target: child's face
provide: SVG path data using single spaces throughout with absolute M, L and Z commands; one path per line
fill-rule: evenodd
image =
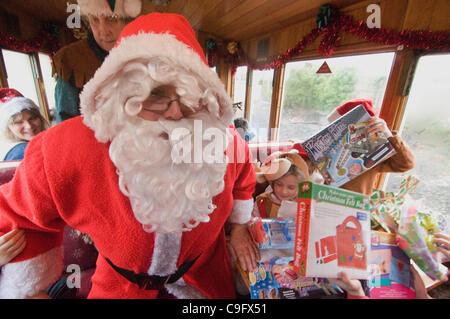
M 274 195 L 281 201 L 291 201 L 296 200 L 298 193 L 298 186 L 299 180 L 293 175 L 287 175 L 273 182 L 272 186 Z

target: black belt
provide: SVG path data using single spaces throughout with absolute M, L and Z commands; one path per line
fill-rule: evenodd
M 129 281 L 138 285 L 140 289 L 149 290 L 157 290 L 161 291 L 166 283 L 170 284 L 175 282 L 179 279 L 186 273 L 199 257 L 199 256 L 194 259 L 190 261 L 185 262 L 179 267 L 175 273 L 166 276 L 162 276 L 154 275 L 151 276 L 146 273 L 135 273 L 134 271 L 118 267 L 112 263 L 109 259 L 105 257 L 105 259 L 111 266 L 115 270 L 121 275 Z

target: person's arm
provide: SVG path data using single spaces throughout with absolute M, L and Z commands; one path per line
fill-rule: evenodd
M 256 261 L 260 259 L 259 252 L 253 241 L 251 236 L 247 228 L 247 224 L 250 220 L 253 207 L 253 194 L 256 183 L 254 167 L 251 161 L 251 153 L 248 148 L 248 146 L 237 133 L 234 128 L 234 140 L 232 144 L 234 148 L 233 152 L 228 153 L 235 155 L 231 160 L 237 161 L 236 168 L 236 177 L 233 189 L 233 206 L 228 221 L 231 225 L 230 242 L 230 254 L 239 261 L 240 265 L 243 270 L 252 270 L 256 268 Z
M 29 143 L 23 160 L 16 170 L 13 179 L 8 183 L 0 186 L 0 210 L 2 218 L 0 218 L 0 235 L 5 234 L 16 228 L 22 229 L 25 233 L 27 243 L 23 251 L 8 263 L 3 266 L 0 276 L 0 298 L 27 298 L 37 295 L 58 279 L 62 272 L 62 231 L 65 224 L 59 215 L 47 181 L 47 169 L 52 169 L 44 164 L 45 156 L 41 150 L 45 133 L 37 136 Z
M 238 261 L 243 271 L 256 271 L 257 266 L 256 262 L 260 260 L 260 255 L 259 250 L 254 243 L 246 224 L 231 224 L 230 241 L 230 252 L 233 259 Z
M 55 88 L 55 100 L 56 114 L 56 118 L 57 124 L 67 119 L 80 115 L 79 104 L 79 98 L 80 90 L 74 85 L 73 74 L 68 83 L 61 78 L 62 77 L 58 77 L 57 82 Z

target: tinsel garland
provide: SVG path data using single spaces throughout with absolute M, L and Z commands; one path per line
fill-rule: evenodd
M 12 50 L 17 52 L 26 53 L 32 53 L 36 52 L 47 51 L 53 56 L 57 52 L 60 47 L 56 37 L 44 27 L 34 39 L 27 41 L 23 41 L 16 38 L 10 35 L 6 35 L 0 31 L 0 47 L 6 49 Z
M 316 28 L 306 35 L 294 46 L 268 63 L 263 64 L 250 61 L 238 43 L 237 50 L 234 54 L 227 53 L 223 54 L 215 47 L 208 48 L 208 53 L 212 56 L 221 58 L 230 63 L 233 71 L 233 76 L 238 65 L 244 65 L 252 69 L 259 70 L 265 70 L 278 68 L 282 65 L 293 60 L 309 45 L 315 41 L 320 34 L 322 34 L 322 38 L 317 49 L 323 57 L 330 57 L 338 45 L 341 38 L 339 34 L 340 31 L 345 31 L 350 33 L 369 42 L 379 43 L 387 45 L 392 45 L 403 46 L 408 49 L 450 51 L 450 32 L 444 31 L 411 30 L 397 31 L 392 29 L 380 28 L 369 28 L 364 21 L 355 21 L 352 16 L 340 14 L 337 8 L 326 5 L 319 10 L 317 19 L 318 28 Z

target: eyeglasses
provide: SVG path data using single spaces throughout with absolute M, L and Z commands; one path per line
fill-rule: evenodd
M 152 92 L 146 102 L 147 105 L 144 106 L 144 109 L 160 115 L 164 114 L 171 106 L 173 102 L 177 101 L 179 105 L 181 113 L 186 117 L 195 113 L 199 109 L 193 109 L 185 105 L 181 102 L 180 97 L 173 99 L 167 96 L 165 96 L 155 92 Z

